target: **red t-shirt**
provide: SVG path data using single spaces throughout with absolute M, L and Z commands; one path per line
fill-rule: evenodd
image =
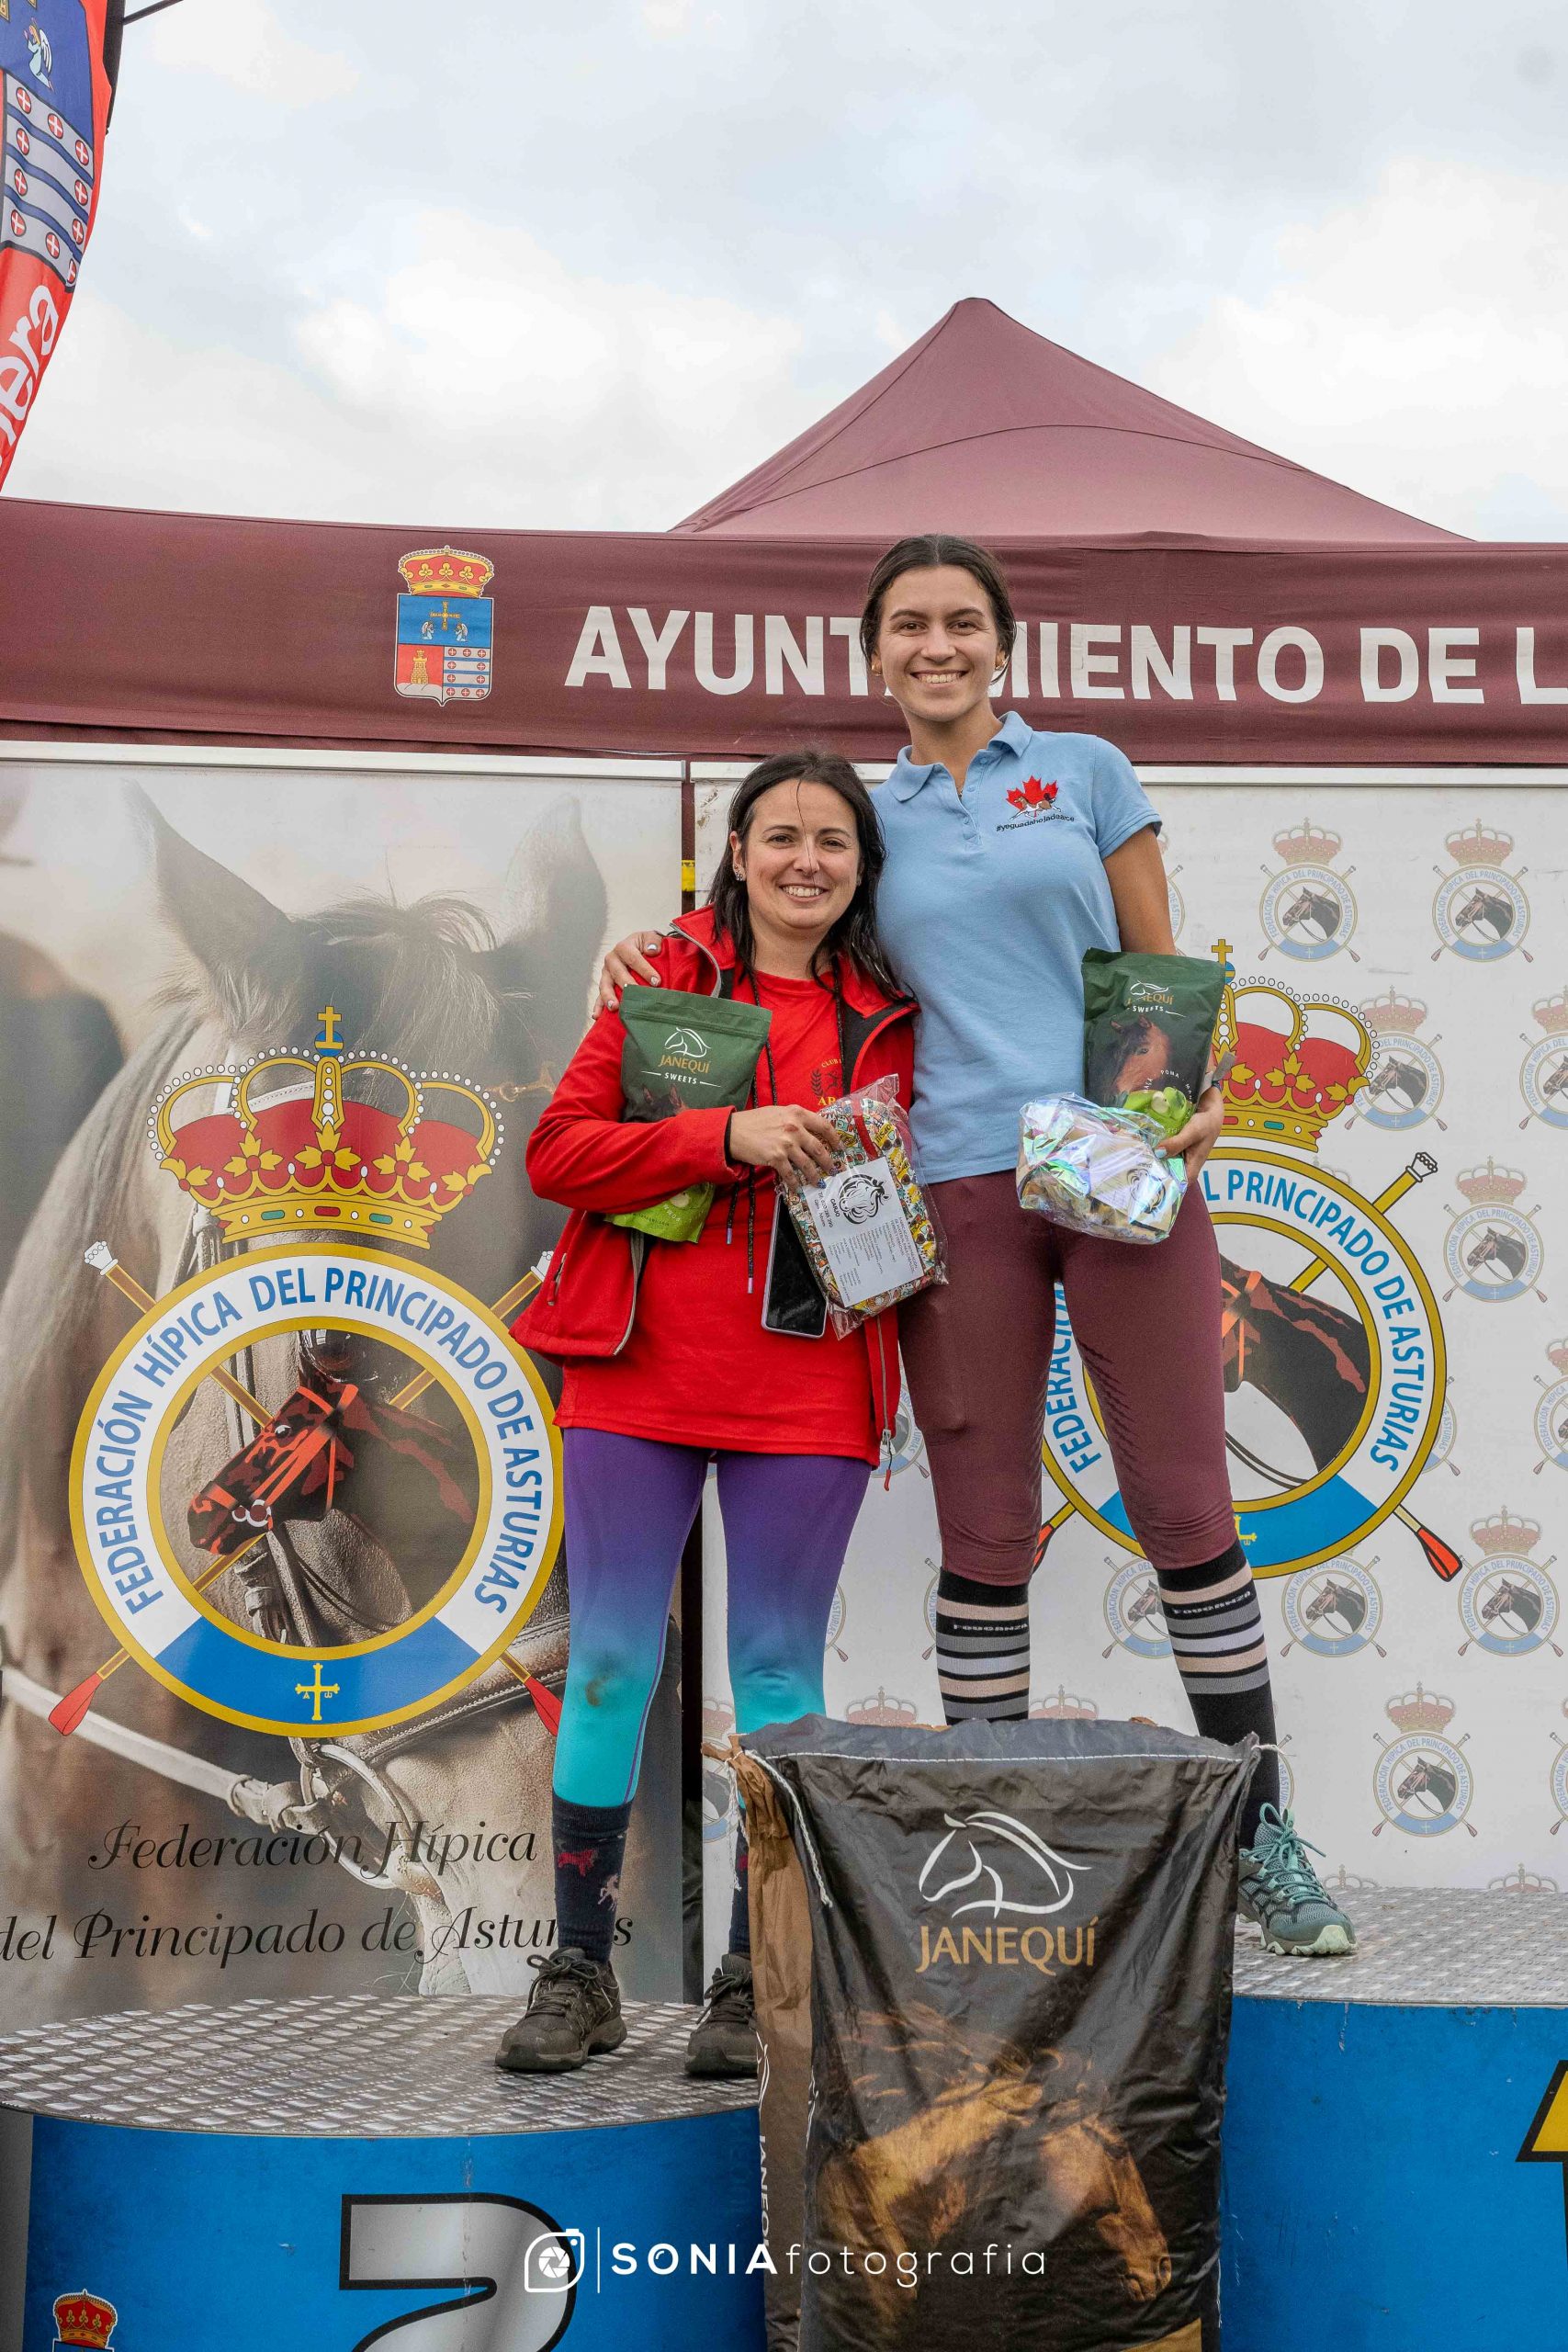
M 752 1232 L 752 1288 L 748 1292 L 748 1193 L 746 1182 L 719 1189 L 702 1232 L 694 1244 L 649 1240 L 632 1333 L 618 1356 L 569 1365 L 557 1419 L 562 1427 L 586 1427 L 687 1445 L 771 1453 L 813 1453 L 879 1459 L 869 1359 L 863 1331 L 812 1340 L 767 1331 L 761 1323 L 775 1197 L 773 1173 L 756 1170 Z M 816 1107 L 844 1091 L 832 993 L 815 981 L 761 975 L 760 1001 L 773 1014 L 769 1044 L 777 1102 Z M 758 1064 L 758 1101 L 773 1101 L 766 1056 Z

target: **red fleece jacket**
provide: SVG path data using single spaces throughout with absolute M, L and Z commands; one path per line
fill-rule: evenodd
M 609 1214 L 651 1205 L 688 1184 L 728 1184 L 746 1172 L 724 1158 L 727 1111 L 690 1110 L 654 1123 L 625 1120 L 620 1079 L 622 1030 L 617 1012 L 599 1014 L 560 1080 L 527 1146 L 526 1163 L 534 1190 L 572 1210 L 542 1285 L 512 1328 L 524 1346 L 565 1364 L 616 1355 L 626 1344 L 637 1316 L 640 1272 L 646 1248 L 670 1248 L 607 1223 Z M 841 985 L 851 1040 L 852 1086 L 892 1074 L 908 1103 L 912 1073 L 912 1002 L 885 996 L 856 969 L 841 969 Z M 682 917 L 660 955 L 661 984 L 695 994 L 713 994 L 735 962 L 731 944 L 716 937 L 710 910 Z M 886 1316 L 865 1327 L 880 1419 L 890 1429 L 897 1397 L 897 1320 Z

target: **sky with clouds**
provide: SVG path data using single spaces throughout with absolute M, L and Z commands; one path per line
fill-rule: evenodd
M 8 481 L 11 495 L 459 527 L 665 528 L 843 398 L 964 294 L 987 295 L 1033 329 L 1265 445 L 1453 529 L 1485 537 L 1568 538 L 1568 26 L 1559 0 L 1327 0 L 1270 12 L 1247 0 L 991 0 L 973 10 L 910 0 L 609 0 L 547 10 L 517 0 L 187 0 L 129 29 L 100 214 L 76 306 Z

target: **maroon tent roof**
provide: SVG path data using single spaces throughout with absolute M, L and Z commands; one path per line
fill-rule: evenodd
M 914 530 L 947 529 L 983 538 L 1053 538 L 1153 533 L 1282 542 L 1407 545 L 1457 537 L 1255 446 L 1035 334 L 986 300 L 962 300 L 924 337 L 806 433 L 676 526 L 681 534 L 886 538 Z

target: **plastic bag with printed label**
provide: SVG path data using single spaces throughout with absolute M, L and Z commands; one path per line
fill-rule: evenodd
M 784 1194 L 812 1271 L 828 1301 L 835 1329 L 842 1336 L 909 1295 L 947 1277 L 943 1238 L 916 1171 L 908 1113 L 898 1100 L 897 1080 L 887 1076 L 821 1107 L 821 1114 L 842 1138 L 830 1173 L 818 1181 L 790 1185 Z

